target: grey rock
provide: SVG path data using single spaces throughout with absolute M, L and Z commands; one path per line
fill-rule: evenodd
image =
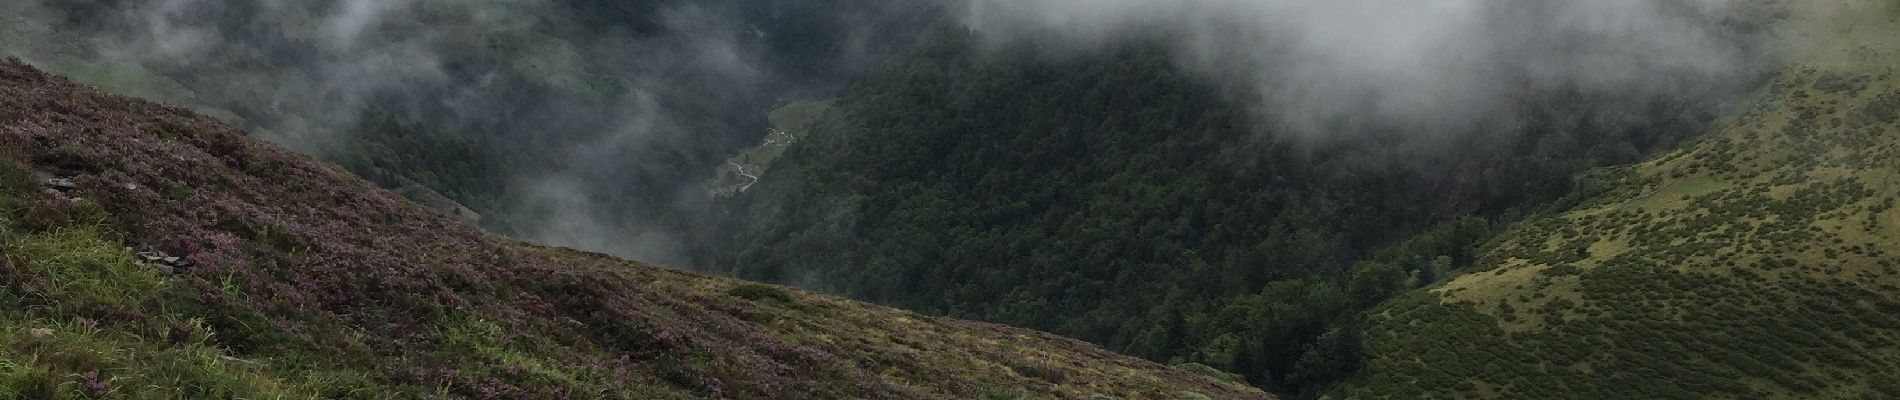
M 41 182 L 44 186 L 61 191 L 70 191 L 76 189 L 76 184 L 69 179 L 63 178 L 49 178 Z

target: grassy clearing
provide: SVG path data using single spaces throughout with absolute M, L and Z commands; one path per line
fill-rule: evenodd
M 822 100 L 809 100 L 793 102 L 771 111 L 768 115 L 768 119 L 773 126 L 780 130 L 802 134 L 812 129 L 814 125 L 820 123 L 821 119 L 829 112 L 836 101 L 835 99 L 826 99 Z
M 767 116 L 774 129 L 764 137 L 759 145 L 743 151 L 729 159 L 727 163 L 716 168 L 714 178 L 706 184 L 708 193 L 718 197 L 727 197 L 735 195 L 757 182 L 755 177 L 762 177 L 770 170 L 774 162 L 805 134 L 824 121 L 824 117 L 829 113 L 834 99 L 794 102 L 773 110 Z

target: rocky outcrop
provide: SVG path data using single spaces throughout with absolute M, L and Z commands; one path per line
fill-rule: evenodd
M 165 274 L 169 275 L 177 273 L 193 266 L 193 262 L 187 259 L 176 256 L 172 256 L 160 251 L 141 251 L 135 253 L 136 257 L 135 262 L 141 265 L 150 267 L 156 269 Z M 132 251 L 132 248 L 128 247 L 126 251 Z

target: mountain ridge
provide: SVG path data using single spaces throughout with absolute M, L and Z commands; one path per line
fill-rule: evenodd
M 330 166 L 249 137 L 221 122 L 178 108 L 98 92 L 9 59 L 0 63 L 0 172 L 4 172 L 0 241 L 8 283 L 0 295 L 5 367 L 0 369 L 1 394 L 30 397 L 117 396 L 394 398 L 413 397 L 516 398 L 1082 398 L 1101 395 L 1135 398 L 1269 398 L 1260 390 L 1114 354 L 1079 341 L 996 325 L 929 317 L 787 288 L 708 277 L 590 253 L 511 241 L 456 222 Z M 180 256 L 188 267 L 168 273 L 135 261 L 132 251 L 152 250 Z M 33 175 L 47 173 L 72 185 L 44 187 Z
M 1693 143 L 1640 164 L 1600 171 L 1584 178 L 1597 194 L 1568 210 L 1526 221 L 1483 249 L 1479 265 L 1439 286 L 1405 296 L 1375 311 L 1366 333 L 1369 358 L 1365 375 L 1340 390 L 1343 397 L 1578 398 L 1883 398 L 1900 396 L 1900 335 L 1900 271 L 1894 263 L 1900 214 L 1892 210 L 1900 191 L 1893 177 L 1900 175 L 1900 81 L 1889 66 L 1900 59 L 1900 21 L 1885 16 L 1900 12 L 1892 3 L 1861 2 L 1838 9 L 1794 5 L 1784 24 L 1789 35 L 1834 45 L 1804 49 L 1789 56 L 1773 83 L 1752 98 L 1756 101 Z

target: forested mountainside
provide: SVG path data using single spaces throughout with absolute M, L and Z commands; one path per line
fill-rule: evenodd
M 743 278 L 793 283 L 926 312 L 1051 330 L 1159 361 L 1202 364 L 1246 376 L 1250 382 L 1288 394 L 1312 394 L 1357 370 L 1359 312 L 1474 262 L 1471 249 L 1522 215 L 1576 200 L 1572 178 L 1592 168 L 1633 162 L 1704 130 L 1721 106 L 1702 93 L 1644 97 L 1573 87 L 1525 95 L 1509 123 L 1481 127 L 1424 144 L 1405 126 L 1384 127 L 1318 142 L 1266 129 L 1238 92 L 1185 72 L 1165 47 L 1139 43 L 1096 55 L 1047 57 L 1060 50 L 1026 44 L 985 52 L 965 30 L 944 30 L 928 37 L 917 50 L 879 68 L 845 92 L 751 191 L 730 256 L 716 265 Z
M 180 110 L 95 94 L 11 63 L 0 115 L 5 186 L 0 243 L 10 280 L 0 338 L 21 362 L 0 365 L 0 386 L 66 393 L 204 386 L 206 395 L 521 397 L 738 398 L 1250 398 L 1267 390 L 1288 398 L 1887 398 L 1895 394 L 1896 236 L 1892 194 L 1900 8 L 1893 1 L 1669 0 L 1622 2 L 1055 0 L 407 0 L 227 1 L 19 0 L 0 4 L 0 54 L 102 89 L 185 107 L 340 168 L 322 167 Z M 908 310 L 896 311 L 781 287 L 673 272 L 591 253 L 514 243 L 431 214 L 370 184 L 500 235 L 819 291 Z M 986 324 L 1042 329 L 1080 341 Z
M 1591 174 L 1603 193 L 1565 212 L 1537 218 L 1505 231 L 1470 270 L 1440 286 L 1407 295 L 1373 312 L 1366 334 L 1367 369 L 1341 398 L 1637 398 L 1670 399 L 1731 398 L 1900 398 L 1900 232 L 1900 162 L 1900 40 L 1900 6 L 1890 2 L 1856 2 L 1841 8 L 1795 9 L 1792 34 L 1819 44 L 1796 51 L 1768 88 L 1754 97 L 1753 105 L 1693 144 L 1637 165 Z
M 718 230 L 707 218 L 718 211 L 695 189 L 725 157 L 768 133 L 763 112 L 781 99 L 829 92 L 902 44 L 919 28 L 942 19 L 938 2 L 773 0 L 761 2 L 716 0 L 400 1 L 331 0 L 288 2 L 181 0 L 160 2 L 24 0 L 0 5 L 0 52 L 110 90 L 192 107 L 292 148 L 338 164 L 389 189 L 411 180 L 479 213 L 482 227 L 514 236 L 672 263 L 686 263 Z
M 177 108 L 98 92 L 10 60 L 0 61 L 0 283 L 0 398 L 53 399 L 110 398 L 624 398 L 628 399 L 767 398 L 967 399 L 976 398 L 1267 398 L 1256 388 L 1118 355 L 1080 341 L 990 324 L 931 317 L 787 288 L 690 274 L 599 254 L 521 243 L 485 233 L 398 197 L 336 167 L 257 140 L 217 120 Z

